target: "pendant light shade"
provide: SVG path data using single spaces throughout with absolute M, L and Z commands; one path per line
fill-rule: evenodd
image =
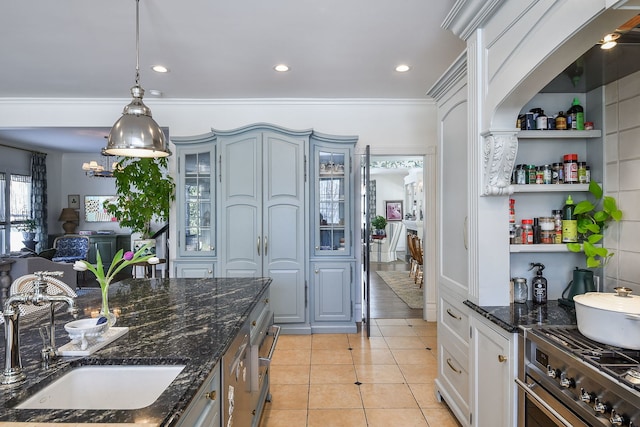
M 171 154 L 163 131 L 152 117 L 151 111 L 143 102 L 144 90 L 139 83 L 139 0 L 136 0 L 136 76 L 135 85 L 131 88 L 132 100 L 124 109 L 122 115 L 112 128 L 108 136 L 107 145 L 103 152 L 108 155 L 131 157 L 166 157 Z

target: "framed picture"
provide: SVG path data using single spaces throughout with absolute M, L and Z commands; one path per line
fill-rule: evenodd
M 401 221 L 403 218 L 403 202 L 399 200 L 395 200 L 393 201 L 385 201 L 385 205 L 386 219 L 389 221 Z
M 115 203 L 117 199 L 117 196 L 85 196 L 84 200 L 85 222 L 117 222 L 117 219 L 108 213 L 104 207 L 104 203 L 108 201 L 111 203 Z
M 74 209 L 80 209 L 80 196 L 76 194 L 72 195 L 68 195 L 68 207 Z

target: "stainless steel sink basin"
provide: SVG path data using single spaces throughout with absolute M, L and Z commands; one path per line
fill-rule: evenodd
M 107 365 L 103 366 L 84 366 L 73 369 L 20 404 L 15 409 L 137 409 L 146 407 L 152 404 L 172 382 L 184 368 L 184 365 L 146 365 L 142 366 Z

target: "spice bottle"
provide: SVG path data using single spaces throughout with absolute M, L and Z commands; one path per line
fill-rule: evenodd
M 536 118 L 536 129 L 541 130 L 546 130 L 548 126 L 548 122 L 547 124 L 548 119 L 543 110 L 540 110 L 540 112 Z
M 522 244 L 533 244 L 533 220 L 531 219 L 523 219 L 522 222 Z
M 562 228 L 563 210 L 552 210 L 552 212 L 554 223 L 554 239 L 553 243 L 557 244 L 561 244 L 563 240 L 562 237 Z
M 556 130 L 566 130 L 567 128 L 567 119 L 563 111 L 560 111 L 555 119 L 555 124 Z
M 580 103 L 579 98 L 574 98 L 572 105 L 572 130 L 585 130 L 584 121 L 584 110 Z
M 562 210 L 563 211 L 562 228 L 562 243 L 574 243 L 578 241 L 577 230 L 577 220 L 574 212 L 575 208 L 575 205 L 570 195 L 569 195 Z
M 578 156 L 577 154 L 565 154 L 564 157 L 564 183 L 569 184 L 573 184 L 578 183 L 578 164 L 577 160 Z
M 578 162 L 578 182 L 581 184 L 587 183 L 587 167 L 586 162 Z
M 533 221 L 532 229 L 533 239 L 532 243 L 535 244 L 540 244 L 541 242 L 541 227 L 539 223 L 539 218 L 534 218 Z

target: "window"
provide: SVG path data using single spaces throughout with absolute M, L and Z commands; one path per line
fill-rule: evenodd
M 8 174 L 4 173 L 0 173 L 0 229 L 3 252 L 12 251 L 18 251 L 24 247 L 22 233 L 16 228 L 27 220 L 32 218 L 31 205 L 31 176 L 27 175 L 11 174 L 8 183 L 6 178 Z

